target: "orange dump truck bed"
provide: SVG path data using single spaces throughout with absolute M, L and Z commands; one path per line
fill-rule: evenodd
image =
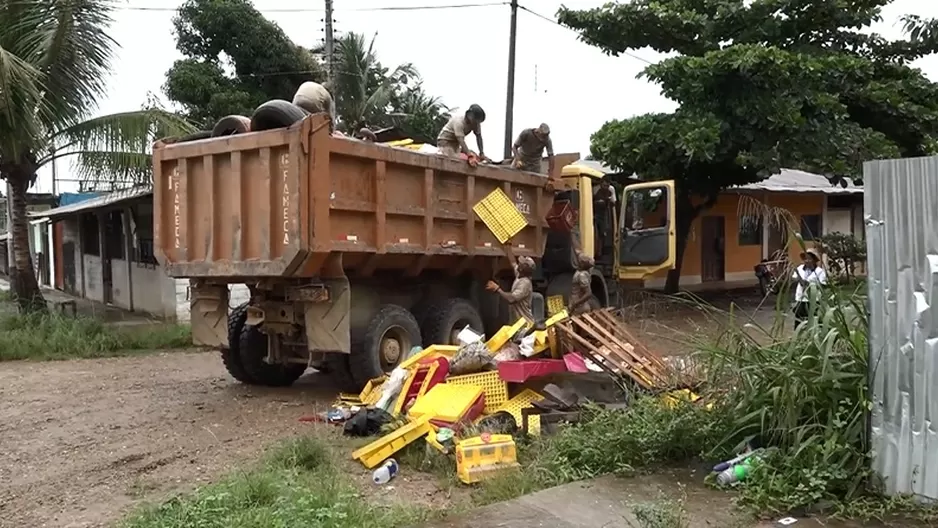
M 546 240 L 545 216 L 551 205 L 552 194 L 543 188 L 546 178 L 494 166 L 471 167 L 464 161 L 331 136 L 323 116 L 312 116 L 289 128 L 154 147 L 155 242 L 159 261 L 172 277 L 316 277 L 330 254 L 341 253 L 344 270 L 367 274 L 380 270 L 400 270 L 415 275 L 427 269 L 466 269 L 503 254 L 495 237 L 477 217 L 471 208 L 491 191 L 502 187 L 526 217 L 529 225 L 512 240 L 516 255 L 541 256 Z

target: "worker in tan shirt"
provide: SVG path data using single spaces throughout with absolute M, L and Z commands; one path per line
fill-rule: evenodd
M 519 134 L 512 147 L 513 155 L 512 167 L 527 171 L 541 173 L 541 159 L 546 148 L 548 159 L 548 175 L 553 174 L 554 166 L 554 155 L 549 126 L 543 122 L 539 127 L 525 129 Z
M 335 125 L 335 107 L 333 98 L 328 87 L 325 85 L 310 81 L 301 84 L 293 99 L 293 104 L 302 108 L 311 114 L 324 113 L 329 115 L 330 121 L 330 131 L 334 131 Z
M 451 118 L 440 132 L 437 139 L 437 147 L 440 154 L 452 157 L 458 157 L 461 153 L 470 154 L 465 138 L 470 133 L 475 133 L 480 158 L 487 159 L 484 153 L 483 141 L 481 133 L 481 124 L 485 119 L 485 111 L 477 104 L 472 104 L 463 116 L 456 115 Z
M 532 258 L 525 256 L 516 259 L 511 249 L 510 243 L 506 243 L 503 248 L 515 272 L 515 277 L 510 292 L 503 291 L 495 281 L 487 281 L 486 290 L 499 294 L 509 305 L 509 314 L 513 323 L 523 317 L 530 323 L 534 322 L 532 302 L 533 292 L 533 283 L 531 278 L 535 269 L 535 263 Z

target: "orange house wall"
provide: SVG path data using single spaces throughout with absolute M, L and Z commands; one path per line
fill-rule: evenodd
M 701 232 L 702 218 L 706 216 L 723 216 L 725 225 L 725 283 L 756 283 L 752 268 L 763 258 L 763 245 L 768 243 L 767 237 L 763 235 L 763 243 L 759 245 L 740 245 L 738 235 L 740 220 L 740 195 L 736 193 L 725 193 L 720 195 L 713 207 L 705 211 L 693 222 L 683 257 L 682 278 L 681 283 L 699 283 L 702 270 L 701 253 Z M 748 196 L 772 207 L 782 208 L 791 212 L 799 221 L 802 215 L 823 215 L 826 195 L 813 193 L 757 193 Z M 658 286 L 667 275 L 665 270 L 653 275 L 649 282 L 649 286 Z M 789 241 L 789 253 L 793 259 L 797 259 L 801 251 L 800 246 L 794 241 Z M 806 242 L 807 247 L 813 246 L 812 242 Z

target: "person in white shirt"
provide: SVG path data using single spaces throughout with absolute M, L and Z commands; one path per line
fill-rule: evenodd
M 796 328 L 808 318 L 811 295 L 815 295 L 819 285 L 827 285 L 827 275 L 820 263 L 820 254 L 816 249 L 810 248 L 800 255 L 804 263 L 797 267 L 791 278 L 796 281 L 794 312 L 795 320 L 794 326 Z

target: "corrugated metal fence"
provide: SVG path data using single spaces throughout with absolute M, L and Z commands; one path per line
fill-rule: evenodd
M 871 421 L 875 471 L 885 478 L 886 492 L 890 494 L 912 494 L 931 499 L 938 499 L 938 157 L 866 162 L 864 169 L 866 225 L 869 270 L 871 371 L 870 379 L 873 402 Z

